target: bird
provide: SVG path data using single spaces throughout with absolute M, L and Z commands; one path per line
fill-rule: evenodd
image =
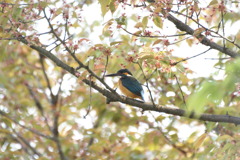
M 111 74 L 106 75 L 106 77 L 109 77 L 120 76 L 120 78 L 118 82 L 119 87 L 122 93 L 126 96 L 132 98 L 138 98 L 144 101 L 144 91 L 141 84 L 137 79 L 133 77 L 132 73 L 127 69 L 120 69 L 117 73 Z

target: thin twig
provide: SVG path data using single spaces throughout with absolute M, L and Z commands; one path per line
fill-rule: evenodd
M 50 91 L 51 101 L 54 106 L 56 102 L 55 101 L 55 97 L 52 91 L 52 87 L 51 86 L 50 81 L 46 72 L 46 69 L 44 64 L 44 60 L 43 56 L 39 54 L 41 67 L 42 67 L 42 71 L 45 79 L 47 83 L 48 90 Z
M 44 119 L 45 122 L 49 130 L 50 132 L 51 130 L 51 128 L 48 122 L 48 120 L 46 116 L 45 117 L 44 109 L 41 103 L 31 88 L 28 84 L 25 84 L 25 85 L 27 88 L 30 94 L 30 95 L 33 99 L 37 108 Z
M 189 4 L 185 3 L 186 7 L 186 15 L 188 15 L 188 10 L 189 12 L 188 8 L 188 5 Z M 185 24 L 187 24 L 187 22 L 188 18 L 186 16 L 185 18 Z
M 103 79 L 102 79 L 93 72 L 88 66 L 83 64 L 76 56 L 72 50 L 71 52 L 71 50 L 61 38 L 55 33 L 52 25 L 49 18 L 47 16 L 45 10 L 43 10 L 44 15 L 48 23 L 51 30 L 51 31 L 56 38 L 60 41 L 63 46 L 64 46 L 68 53 L 70 53 L 73 58 L 78 64 L 79 65 L 78 69 L 83 68 L 85 68 L 91 75 L 92 76 L 96 78 L 98 80 L 109 90 L 116 95 L 121 96 L 117 94 L 115 90 L 110 87 L 110 86 L 105 83 Z
M 50 33 L 50 31 L 45 32 L 36 34 L 37 35 L 39 36 Z
M 151 101 L 155 107 L 155 103 L 153 98 L 152 93 L 149 87 L 148 80 L 144 72 L 142 67 L 138 61 L 137 63 L 141 70 L 143 74 L 144 78 L 146 82 L 146 86 L 148 90 L 150 95 Z
M 53 50 L 59 46 L 61 45 L 61 43 L 57 44 L 55 42 L 55 46 L 51 49 L 48 51 L 52 52 L 52 50 Z
M 57 94 L 55 96 L 56 101 L 58 101 L 59 97 L 60 94 L 62 90 L 61 89 L 62 84 L 63 82 L 63 78 L 64 74 L 62 74 L 60 79 L 59 86 L 57 92 Z
M 109 59 L 109 58 L 108 54 L 106 57 L 106 61 L 104 70 L 103 77 L 104 78 L 106 73 Z
M 183 59 L 177 62 L 175 62 L 171 64 L 172 66 L 176 65 L 181 62 L 186 61 L 190 59 L 194 58 L 203 54 L 209 51 L 211 48 L 210 48 L 205 51 L 194 56 Z
M 129 32 L 129 31 L 122 27 L 120 28 L 122 29 L 126 32 L 134 36 L 139 37 L 155 38 L 162 38 L 173 37 L 182 36 L 189 35 L 187 33 L 179 34 L 171 35 L 157 36 L 151 36 L 141 35 Z
M 0 37 L 0 40 L 17 40 L 19 38 L 14 37 L 10 38 L 6 38 Z
M 68 159 L 65 155 L 62 149 L 62 148 L 59 138 L 58 125 L 59 127 L 58 122 L 59 118 L 60 114 L 59 115 L 60 111 L 54 110 L 54 119 L 53 130 L 52 132 L 55 139 L 54 140 L 56 143 L 59 154 L 61 160 L 66 160 Z
M 224 18 L 223 10 L 221 8 L 221 19 L 222 27 L 223 37 L 226 37 L 225 36 L 225 31 Z M 223 38 L 223 47 L 226 48 L 226 40 Z M 222 4 L 223 6 L 223 1 L 221 2 Z
M 92 100 L 92 87 L 90 83 L 89 88 L 90 86 L 89 91 L 89 102 L 87 110 L 86 115 L 84 115 L 84 118 L 86 118 L 86 116 L 90 113 Z M 90 81 L 92 81 L 91 75 L 90 77 Z
M 20 4 L 8 3 L 4 2 L 0 2 L 1 5 L 14 5 L 12 6 L 16 5 L 20 6 L 21 5 L 33 5 L 37 3 L 30 3 Z
M 17 137 L 15 136 L 17 135 L 11 134 L 10 133 L 5 136 L 9 136 L 15 141 L 21 145 L 23 151 L 31 157 L 33 158 L 31 159 L 36 159 L 34 156 L 34 154 L 33 156 L 31 152 L 30 154 L 30 151 L 24 143 L 23 145 L 23 142 Z
M 224 60 L 231 59 L 231 57 L 227 57 L 229 58 L 204 58 L 207 60 Z
M 231 40 L 218 33 L 218 31 L 215 31 L 204 26 L 198 22 L 198 21 L 191 17 L 182 13 L 177 11 L 171 10 L 171 12 L 179 15 L 186 16 L 184 17 L 189 18 L 198 25 L 205 29 L 206 31 L 210 31 L 210 32 L 215 34 L 219 36 L 221 38 L 222 38 L 236 46 L 238 48 L 240 48 L 240 44 L 239 46 L 236 42 L 235 44 L 235 40 Z
M 14 129 L 12 129 L 13 131 L 16 135 L 29 149 L 35 154 L 39 157 L 43 156 L 34 148 L 30 145 L 28 140 L 27 140 L 20 134 Z
M 0 115 L 1 115 L 9 119 L 17 125 L 35 134 L 41 137 L 48 138 L 46 139 L 54 140 L 54 138 L 50 136 L 44 134 L 38 131 L 31 128 L 27 127 L 26 126 L 21 124 L 16 120 L 8 115 L 2 111 L 0 111 Z
M 193 35 L 186 37 L 178 41 L 171 43 L 169 43 L 169 45 L 173 45 L 188 39 L 194 36 L 191 36 Z
M 174 73 L 174 76 L 176 80 L 178 85 L 181 92 L 182 98 L 184 103 L 187 109 L 187 103 L 186 103 L 184 95 L 179 82 L 177 77 Z
M 198 13 L 196 12 L 195 11 L 197 19 L 197 20 L 199 23 L 199 16 L 201 12 L 201 7 Z M 198 24 L 198 28 L 199 28 L 199 24 Z
M 151 79 L 153 75 L 154 75 L 157 70 L 157 68 L 148 76 L 147 80 Z
M 68 31 L 68 19 L 66 19 L 65 28 L 64 36 L 63 41 L 65 41 L 66 37 L 69 32 Z
M 107 109 L 104 109 L 104 111 L 102 111 L 100 115 L 99 114 L 98 118 L 93 127 L 95 129 L 99 127 L 101 121 L 104 117 L 106 112 L 107 112 Z M 92 136 L 90 140 L 89 139 L 88 147 L 90 147 L 93 143 L 94 138 Z
M 177 150 L 185 156 L 187 155 L 187 152 L 181 148 L 176 145 L 175 143 L 170 140 L 170 139 L 163 130 L 160 126 L 161 126 L 159 123 L 161 122 L 157 121 L 156 117 L 151 113 L 153 112 L 148 112 L 152 115 L 153 119 L 154 117 L 155 123 L 159 124 L 157 125 L 158 126 L 153 128 L 157 128 L 160 132 L 162 136 L 163 136 L 167 143 L 171 145 L 171 146 Z

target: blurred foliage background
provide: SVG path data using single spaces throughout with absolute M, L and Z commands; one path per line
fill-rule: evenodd
M 92 70 L 98 76 L 102 78 L 105 73 L 114 73 L 121 68 L 128 68 L 139 81 L 143 84 L 147 101 L 151 102 L 150 93 L 146 86 L 148 85 L 155 104 L 202 113 L 217 114 L 239 116 L 239 102 L 240 88 L 239 77 L 240 63 L 238 58 L 230 57 L 223 52 L 219 52 L 201 43 L 201 35 L 205 36 L 220 46 L 230 49 L 234 52 L 239 53 L 240 35 L 239 25 L 240 13 L 238 1 L 230 1 L 158 0 L 153 1 L 135 0 L 45 0 L 38 1 L 30 0 L 5 0 L 0 3 L 0 95 L 0 158 L 6 160 L 11 159 L 113 159 L 145 159 L 149 160 L 166 159 L 240 159 L 239 126 L 228 123 L 216 123 L 184 118 L 167 114 L 147 111 L 143 112 L 138 108 L 116 102 L 106 105 L 106 98 L 89 86 L 83 84 L 82 79 L 86 78 L 95 81 L 100 86 L 104 86 L 96 80 L 84 69 L 79 69 L 80 77 L 76 78 L 36 51 L 29 47 L 32 44 L 48 50 L 63 62 L 77 69 L 78 64 L 67 50 L 66 46 L 74 51 L 75 56 Z M 163 12 L 171 14 L 193 29 L 194 33 L 190 35 L 177 29 L 173 23 L 167 20 Z M 117 87 L 117 78 L 104 78 L 105 82 L 113 88 Z M 18 41 L 22 36 L 28 41 L 29 46 Z M 60 42 L 58 38 L 64 40 L 64 45 Z M 200 54 L 201 56 L 191 57 Z

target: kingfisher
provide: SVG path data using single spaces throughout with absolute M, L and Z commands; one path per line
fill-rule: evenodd
M 118 84 L 120 89 L 122 93 L 128 97 L 133 98 L 138 98 L 144 101 L 144 91 L 141 84 L 139 83 L 137 79 L 133 77 L 132 73 L 127 69 L 120 69 L 117 73 L 106 75 L 106 77 L 120 76 L 120 78 Z

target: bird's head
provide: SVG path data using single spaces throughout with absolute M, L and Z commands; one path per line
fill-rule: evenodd
M 127 69 L 120 69 L 117 73 L 111 74 L 106 75 L 106 77 L 120 76 L 122 77 L 125 76 L 132 76 L 132 73 Z

